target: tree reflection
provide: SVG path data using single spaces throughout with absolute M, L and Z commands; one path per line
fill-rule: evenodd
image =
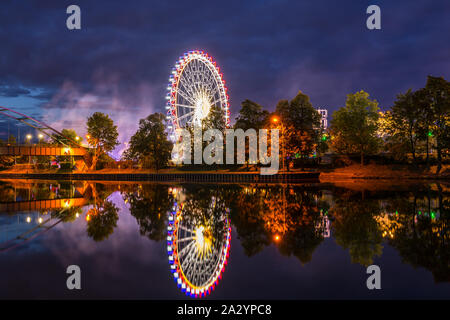
M 157 241 L 163 240 L 165 237 L 166 225 L 166 216 L 172 205 L 173 200 L 171 195 L 169 192 L 169 187 L 165 185 L 147 184 L 136 186 L 135 185 L 133 190 L 123 191 L 122 194 L 124 201 L 128 204 L 131 215 L 135 217 L 140 228 L 140 234 L 146 236 L 150 239 Z
M 272 243 L 277 245 L 281 254 L 289 256 L 294 255 L 303 263 L 310 261 L 314 251 L 324 238 L 324 234 L 321 228 L 323 217 L 317 205 L 320 195 L 320 191 L 307 190 L 303 187 L 291 186 L 276 186 L 268 187 L 246 186 L 235 191 L 231 207 L 231 219 L 236 228 L 241 243 L 247 255 L 251 256 L 259 252 L 266 246 Z
M 431 271 L 436 282 L 446 282 L 450 281 L 450 203 L 448 195 L 444 195 L 441 185 L 437 185 L 437 190 L 433 191 L 429 188 L 424 192 L 416 192 L 410 195 L 406 198 L 395 199 L 389 203 L 386 211 L 385 222 L 382 226 L 390 244 L 397 249 L 404 261 L 415 267 L 423 267 Z
M 382 233 L 375 218 L 380 212 L 380 205 L 378 200 L 368 199 L 364 197 L 362 193 L 347 193 L 336 199 L 335 204 L 330 209 L 330 213 L 334 218 L 332 230 L 337 243 L 349 251 L 352 263 L 358 263 L 365 266 L 371 265 L 375 256 L 381 256 L 383 247 L 382 244 Z
M 118 215 L 119 210 L 115 204 L 105 198 L 110 194 L 104 186 L 93 183 L 94 184 L 90 184 L 90 190 L 92 194 L 93 203 L 93 207 L 89 209 L 86 216 L 87 226 L 87 234 L 95 241 L 102 241 L 108 238 L 113 233 L 114 229 L 117 225 Z

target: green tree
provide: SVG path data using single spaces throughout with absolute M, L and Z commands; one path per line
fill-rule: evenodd
M 55 143 L 63 143 L 67 145 L 75 145 L 75 143 L 80 143 L 83 139 L 78 135 L 74 129 L 62 129 L 61 132 L 62 135 L 52 134 L 52 141 Z
M 320 123 L 321 117 L 317 110 L 313 107 L 307 95 L 299 91 L 297 95 L 290 101 L 286 100 L 279 101 L 276 107 L 275 114 L 279 116 L 283 127 L 281 139 L 282 148 L 284 148 L 286 158 L 290 161 L 295 156 L 305 158 L 311 155 L 318 146 L 321 135 L 321 127 Z
M 439 173 L 442 167 L 442 159 L 444 152 L 450 150 L 450 82 L 446 81 L 443 77 L 436 77 L 428 76 L 427 82 L 424 90 L 425 90 L 429 108 L 426 109 L 431 111 L 431 126 L 426 134 L 427 138 L 431 136 L 435 139 L 435 146 L 437 153 L 438 166 L 436 173 Z
M 332 135 L 331 146 L 333 150 L 339 153 L 344 153 L 348 154 L 355 153 L 360 154 L 361 162 L 362 166 L 364 163 L 364 155 L 375 153 L 379 146 L 381 140 L 377 135 L 379 114 L 378 113 L 378 104 L 376 100 L 369 100 L 369 94 L 362 90 L 354 94 L 347 95 L 346 106 L 341 108 L 333 113 L 330 130 Z
M 268 116 L 269 116 L 269 112 L 263 109 L 263 107 L 257 103 L 247 99 L 241 103 L 241 109 L 237 118 L 236 117 L 235 129 L 239 128 L 245 130 L 254 128 L 258 133 L 258 129 L 263 128 Z
M 131 138 L 129 142 L 129 147 L 126 151 L 124 157 L 129 160 L 136 160 L 143 164 L 146 167 L 154 168 L 158 170 L 163 167 L 166 166 L 171 156 L 171 152 L 173 147 L 172 143 L 167 138 L 167 133 L 165 132 L 164 119 L 164 115 L 160 113 L 150 114 L 147 118 L 139 120 L 139 128 L 135 134 Z
M 224 132 L 224 131 L 226 127 L 225 116 L 223 111 L 220 106 L 216 105 L 212 105 L 207 116 L 202 120 L 202 127 L 204 130 L 211 129 L 216 129 L 222 132 Z
M 416 151 L 417 153 L 417 146 L 420 137 L 419 133 L 421 125 L 421 116 L 419 106 L 417 102 L 419 96 L 410 89 L 406 93 L 397 95 L 397 98 L 390 112 L 386 113 L 386 119 L 387 121 L 385 130 L 387 135 L 387 143 L 392 146 L 392 149 L 402 149 L 402 145 L 406 146 L 412 155 L 414 164 L 417 162 Z
M 91 166 L 91 170 L 95 169 L 99 156 L 104 153 L 107 153 L 113 150 L 119 143 L 117 139 L 118 135 L 117 127 L 109 116 L 100 112 L 95 112 L 92 116 L 88 118 L 87 123 L 88 142 L 93 148 L 92 162 Z
M 234 129 L 241 129 L 245 131 L 249 129 L 254 129 L 259 136 L 259 129 L 263 128 L 269 116 L 269 112 L 263 109 L 263 107 L 255 102 L 247 99 L 241 103 L 241 109 L 235 123 Z M 245 146 L 245 155 L 246 159 L 249 159 L 250 145 L 248 141 L 246 141 Z M 249 167 L 249 161 L 246 161 L 247 165 L 247 170 Z

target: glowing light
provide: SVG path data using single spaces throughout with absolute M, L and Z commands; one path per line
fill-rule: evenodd
M 28 216 L 26 219 L 26 222 L 29 223 L 31 222 L 31 217 Z
M 280 236 L 279 235 L 275 235 L 274 237 L 275 241 L 279 242 L 278 241 L 280 240 Z
M 39 217 L 38 220 L 38 221 L 40 225 L 43 221 L 42 217 Z
M 75 138 L 76 141 L 79 141 L 80 139 L 79 135 L 78 137 L 77 135 Z
M 207 116 L 212 106 L 214 105 L 222 109 L 225 123 L 227 127 L 230 125 L 229 104 L 229 99 L 223 76 L 213 60 L 205 51 L 188 51 L 176 62 L 169 79 L 169 83 L 167 87 L 168 92 L 166 96 L 167 102 L 167 119 L 170 123 L 169 132 L 169 136 L 173 142 L 180 136 L 175 134 L 177 129 L 193 124 L 201 125 L 201 120 Z M 197 79 L 194 84 L 190 79 Z M 180 85 L 184 89 L 179 89 Z
M 85 221 L 90 221 L 91 218 L 89 214 L 87 214 L 85 219 L 87 220 Z
M 183 226 L 182 211 L 184 205 L 175 203 L 169 216 L 167 244 L 167 248 L 169 259 L 170 269 L 173 274 L 173 278 L 179 288 L 188 296 L 198 298 L 205 297 L 212 292 L 220 279 L 228 259 L 231 240 L 231 228 L 229 224 L 229 220 L 225 217 L 225 232 L 219 246 L 217 242 L 220 239 L 214 239 L 211 226 L 207 225 L 199 225 L 193 228 L 188 227 L 190 222 Z M 199 272 L 205 272 L 206 279 L 193 277 L 193 274 L 189 272 L 185 274 L 185 270 L 190 270 L 189 266 L 185 265 L 186 260 L 191 267 L 200 268 Z M 186 244 L 186 241 L 191 241 L 193 250 L 187 252 L 179 247 L 180 243 Z M 211 257 L 216 257 L 214 269 L 211 269 L 211 265 L 205 264 Z M 188 231 L 192 236 L 186 237 L 185 231 Z M 190 259 L 186 258 L 189 253 Z M 183 257 L 183 260 L 179 260 Z
M 40 139 L 44 138 L 43 137 L 43 134 L 39 134 L 38 137 Z
M 31 134 L 27 134 L 26 137 L 27 140 L 29 140 L 33 137 L 32 136 Z

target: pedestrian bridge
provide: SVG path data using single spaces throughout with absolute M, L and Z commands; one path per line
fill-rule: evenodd
M 80 148 L 65 147 L 33 146 L 0 146 L 0 155 L 21 156 L 84 156 L 87 152 L 87 148 L 78 147 Z
M 30 211 L 45 210 L 60 209 L 76 207 L 83 207 L 88 203 L 87 199 L 83 198 L 67 198 L 65 199 L 59 199 L 39 200 L 35 200 L 23 201 L 4 203 L 0 203 L 0 212 L 15 212 Z

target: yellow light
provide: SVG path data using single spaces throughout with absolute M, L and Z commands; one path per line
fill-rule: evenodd
M 79 216 L 79 213 L 76 213 L 76 218 L 80 217 Z
M 29 223 L 31 222 L 31 217 L 28 216 L 26 219 L 26 222 Z
M 90 221 L 90 216 L 89 213 L 86 217 L 86 221 Z
M 26 139 L 30 140 L 32 137 L 32 135 L 31 134 L 27 134 L 26 137 Z
M 211 253 L 212 253 L 212 235 L 209 229 L 205 229 L 204 225 L 197 228 L 196 228 L 194 237 L 196 242 L 197 250 L 200 257 L 202 257 Z
M 44 220 L 40 217 L 39 216 L 38 222 L 41 224 L 43 221 Z
M 43 134 L 39 134 L 38 136 L 40 140 L 41 139 L 43 138 Z
M 279 241 L 280 240 L 280 236 L 279 235 L 275 235 L 274 239 L 276 240 L 274 241 Z
M 78 136 L 76 136 L 75 140 L 76 138 L 76 141 L 79 141 L 80 137 Z
M 272 118 L 272 122 L 277 123 L 279 120 L 279 118 L 275 116 L 273 117 Z

